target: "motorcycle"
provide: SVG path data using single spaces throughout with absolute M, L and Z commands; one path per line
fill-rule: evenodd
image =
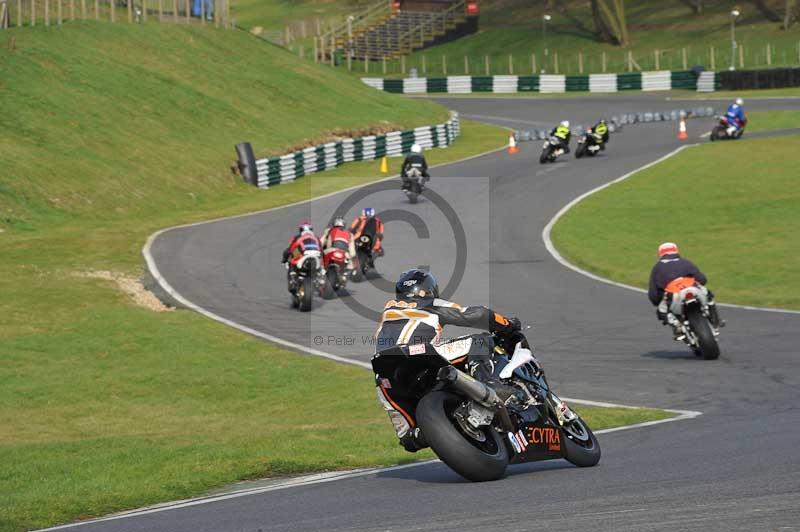
M 740 138 L 743 133 L 745 124 L 743 124 L 738 128 L 731 124 L 727 116 L 718 116 L 719 122 L 712 130 L 710 134 L 710 141 L 723 140 L 734 140 Z
M 335 296 L 337 292 L 345 288 L 347 280 L 352 271 L 348 268 L 348 263 L 346 251 L 336 247 L 332 247 L 325 250 L 323 256 L 323 266 L 325 273 L 325 280 L 321 291 L 323 299 L 331 299 Z
M 404 191 L 408 199 L 410 204 L 416 204 L 418 200 L 418 196 L 426 189 L 424 184 L 426 180 L 421 171 L 417 168 L 412 168 L 407 172 L 408 184 Z
M 360 282 L 364 280 L 370 271 L 375 270 L 373 247 L 373 235 L 362 234 L 355 240 L 356 254 L 356 258 L 353 265 L 352 279 L 356 282 Z
M 422 437 L 441 460 L 458 474 L 470 481 L 487 481 L 501 478 L 509 464 L 564 458 L 579 467 L 596 466 L 601 456 L 600 445 L 588 425 L 553 392 L 538 361 L 532 356 L 523 333 L 516 333 L 513 339 L 503 339 L 488 332 L 461 337 L 437 346 L 426 343 L 396 346 L 378 353 L 372 359 L 379 395 L 388 395 L 411 425 L 419 427 Z M 469 355 L 490 356 L 494 364 L 494 379 L 502 384 L 491 387 L 471 377 L 465 369 Z
M 667 293 L 671 294 L 670 312 L 675 318 L 674 324 L 678 329 L 680 333 L 676 339 L 687 344 L 696 356 L 709 360 L 717 359 L 721 353 L 718 342 L 719 330 L 713 326 L 708 301 L 707 291 L 699 285 L 690 277 L 677 279 Z
M 585 133 L 579 138 L 575 152 L 576 158 L 581 158 L 585 155 L 594 156 L 602 149 L 603 142 L 602 137 L 593 133 L 592 129 L 587 129 Z
M 322 267 L 322 258 L 319 250 L 306 250 L 294 267 L 287 266 L 290 270 L 288 281 L 288 287 L 291 293 L 291 303 L 293 308 L 299 308 L 300 311 L 306 312 L 311 310 L 313 302 L 314 292 L 320 288 L 325 279 Z
M 554 162 L 558 157 L 564 153 L 564 151 L 561 147 L 561 141 L 558 137 L 550 136 L 544 143 L 540 158 L 540 163 L 544 164 L 548 162 Z

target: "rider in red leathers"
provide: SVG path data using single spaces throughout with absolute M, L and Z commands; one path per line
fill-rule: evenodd
M 283 254 L 282 263 L 287 264 L 289 292 L 294 294 L 297 289 L 293 281 L 296 276 L 295 268 L 306 252 L 315 250 L 321 252 L 321 243 L 314 233 L 312 225 L 307 221 L 301 221 L 299 225 L 297 234 L 291 239 L 288 247 L 284 250 Z

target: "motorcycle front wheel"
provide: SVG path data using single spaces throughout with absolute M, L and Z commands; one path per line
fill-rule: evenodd
M 423 435 L 432 449 L 441 460 L 457 473 L 466 479 L 475 482 L 495 480 L 503 476 L 509 461 L 508 451 L 498 432 L 492 427 L 473 428 L 457 418 L 455 414 L 458 407 L 464 402 L 464 398 L 448 392 L 434 391 L 424 396 L 417 405 L 416 416 Z
M 579 467 L 590 467 L 595 465 L 600 461 L 601 453 L 599 443 L 590 428 L 583 421 L 579 416 L 576 419 L 564 426 L 564 430 L 565 459 L 571 463 Z
M 713 360 L 718 358 L 720 354 L 719 345 L 711 329 L 708 319 L 696 308 L 692 308 L 688 313 L 687 318 L 691 328 L 697 339 L 698 345 L 698 349 L 703 359 L 708 360 Z
M 544 148 L 540 156 L 540 164 L 545 164 L 550 160 L 551 154 L 553 150 L 552 146 L 547 145 L 549 146 L 545 148 Z

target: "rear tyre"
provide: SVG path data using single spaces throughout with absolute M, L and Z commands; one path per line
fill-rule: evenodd
M 409 192 L 408 195 L 409 203 L 412 204 L 417 204 L 418 200 L 418 196 L 416 192 Z
M 508 451 L 498 432 L 491 427 L 482 427 L 477 433 L 483 442 L 468 434 L 453 413 L 464 399 L 454 394 L 440 391 L 434 391 L 424 396 L 417 405 L 416 416 L 422 433 L 432 449 L 443 462 L 465 479 L 476 482 L 495 480 L 503 476 L 509 461 Z
M 297 296 L 299 300 L 299 307 L 300 311 L 307 312 L 311 310 L 313 302 L 314 286 L 314 281 L 309 277 L 304 277 L 301 284 L 298 289 Z
M 600 461 L 601 453 L 599 443 L 591 430 L 579 416 L 577 419 L 566 425 L 563 430 L 565 451 L 565 459 L 571 463 L 579 467 L 590 467 L 595 465 Z
M 721 127 L 717 126 L 712 131 L 710 135 L 710 139 L 711 141 L 715 141 L 720 139 L 720 133 Z
M 327 300 L 334 298 L 336 294 L 335 287 L 338 280 L 337 275 L 335 268 L 331 267 L 326 272 L 326 281 L 323 287 L 322 292 L 322 297 Z
M 577 148 L 575 153 L 575 157 L 579 159 L 580 157 L 581 159 L 585 153 L 586 155 L 586 145 L 585 143 L 581 143 Z
M 698 309 L 690 307 L 687 317 L 691 328 L 697 338 L 699 351 L 705 360 L 713 360 L 718 358 L 720 354 L 719 346 L 715 337 L 712 331 L 708 320 Z

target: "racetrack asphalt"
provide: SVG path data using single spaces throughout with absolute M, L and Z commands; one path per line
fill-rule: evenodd
M 542 229 L 563 205 L 582 193 L 655 160 L 678 147 L 674 122 L 627 125 L 598 158 L 577 160 L 570 155 L 548 166 L 538 165 L 540 142 L 521 143 L 519 155 L 497 153 L 436 169 L 429 187 L 433 194 L 410 206 L 397 187 L 379 192 L 380 184 L 361 189 L 370 194 L 347 212 L 350 217 L 367 204 L 386 216 L 386 256 L 377 263 L 378 271 L 389 281 L 409 267 L 428 264 L 446 287 L 456 273 L 459 253 L 465 254 L 463 280 L 447 294 L 461 304 L 486 304 L 533 324 L 529 336 L 558 395 L 627 404 L 702 411 L 704 416 L 685 421 L 600 436 L 604 456 L 597 467 L 579 470 L 562 460 L 512 467 L 504 480 L 471 485 L 439 463 L 254 495 L 122 519 L 78 525 L 81 530 L 141 531 L 496 530 L 552 530 L 644 531 L 655 530 L 800 530 L 800 369 L 797 362 L 800 333 L 800 316 L 724 308 L 728 325 L 721 333 L 722 357 L 717 361 L 699 361 L 658 323 L 644 295 L 594 281 L 562 266 L 549 255 L 541 238 Z M 165 280 L 189 301 L 227 319 L 298 344 L 366 362 L 374 349 L 368 340 L 377 324 L 353 310 L 358 304 L 374 312 L 388 299 L 385 282 L 350 284 L 350 295 L 333 301 L 316 300 L 312 313 L 302 314 L 290 308 L 280 256 L 300 218 L 309 217 L 321 229 L 353 191 L 282 209 L 169 230 L 153 240 L 151 254 Z M 600 117 L 622 112 L 668 111 L 689 104 L 642 96 L 554 100 L 436 98 L 443 105 L 482 120 L 522 129 L 544 127 L 565 118 L 588 125 Z M 800 109 L 800 100 L 750 100 L 747 110 Z M 712 127 L 713 119 L 689 120 L 690 143 Z M 454 226 L 462 226 L 467 242 L 456 245 Z M 436 194 L 453 214 L 448 218 L 433 199 Z M 372 386 L 371 375 L 365 371 L 364 386 Z M 678 222 L 674 240 L 682 241 Z M 725 179 L 723 175 L 697 178 Z

